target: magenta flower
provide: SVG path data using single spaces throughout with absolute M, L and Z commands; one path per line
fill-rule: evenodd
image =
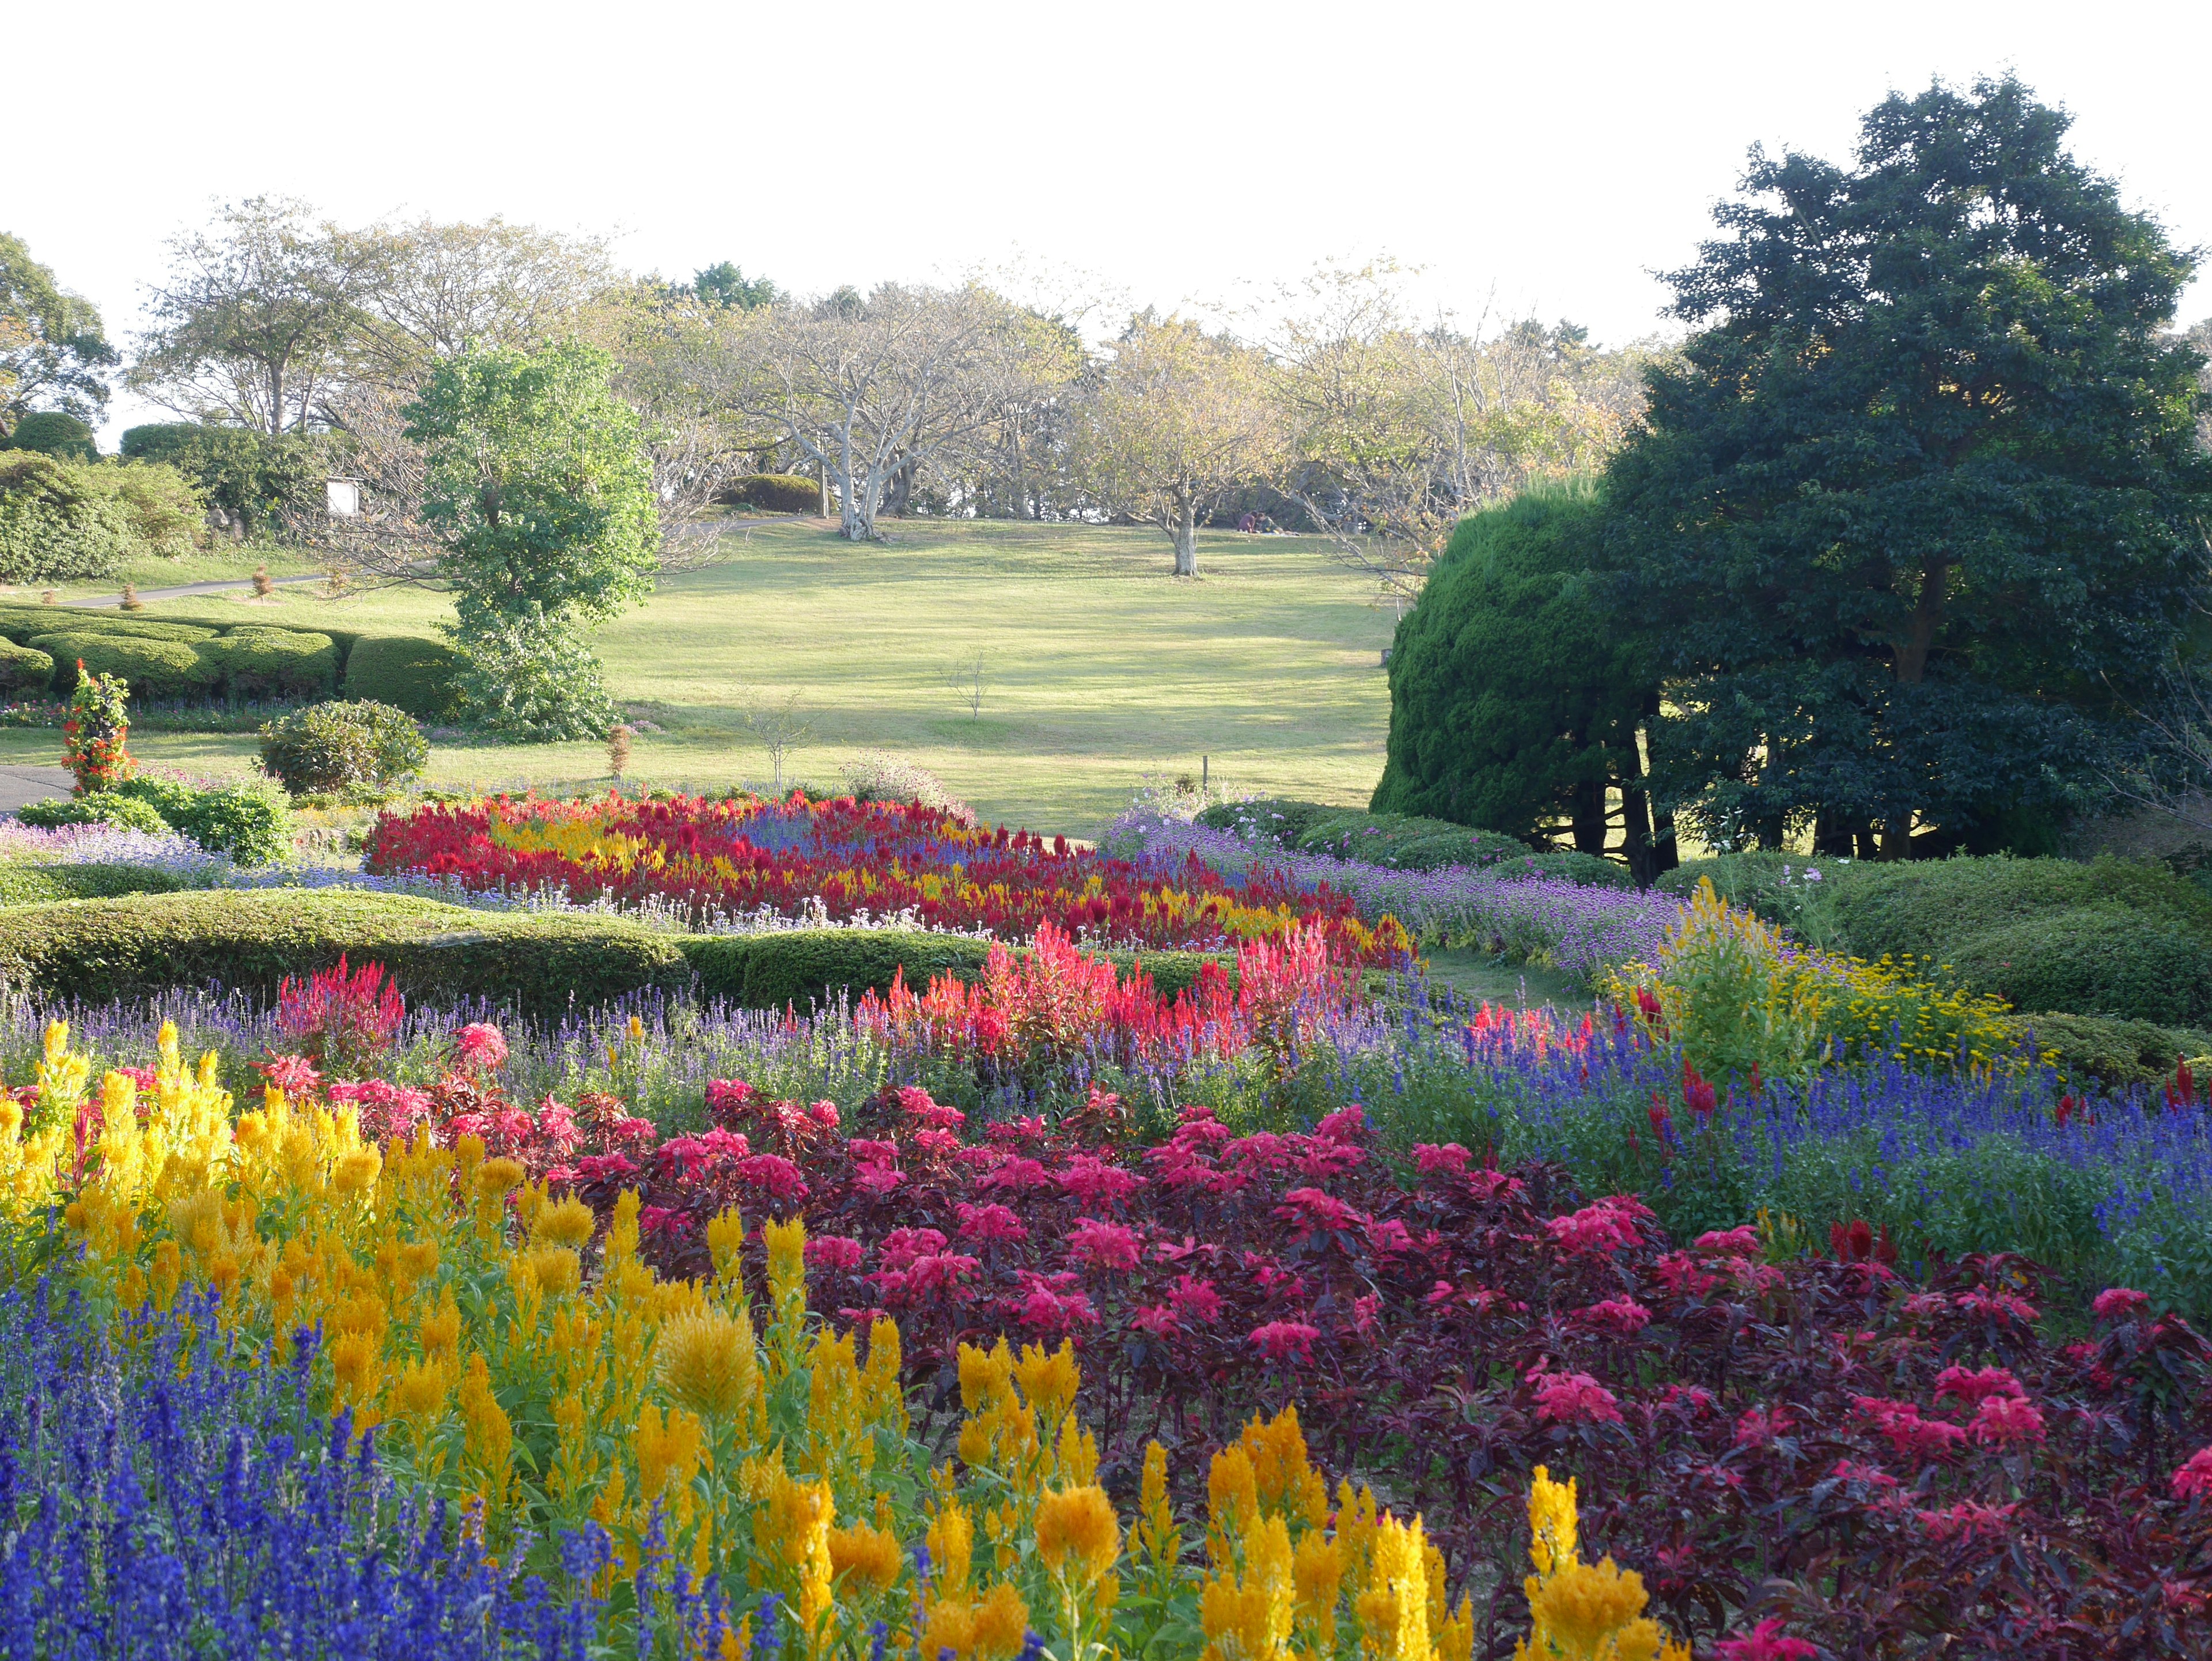
M 1023 1241 L 1030 1238 L 1030 1231 L 1012 1209 L 1003 1204 L 960 1202 L 955 1207 L 958 1222 L 957 1232 L 962 1238 L 981 1243 Z
M 2148 1293 L 2130 1288 L 2114 1287 L 2100 1292 L 2093 1301 L 2093 1311 L 2097 1319 L 2115 1320 L 2126 1318 L 2148 1304 Z
M 854 1238 L 833 1235 L 809 1237 L 805 1248 L 805 1261 L 811 1265 L 832 1270 L 848 1271 L 858 1268 L 865 1259 L 866 1249 L 862 1242 Z
M 1312 1345 L 1322 1335 L 1318 1328 L 1302 1322 L 1283 1320 L 1267 1323 L 1253 1329 L 1249 1340 L 1268 1360 L 1310 1363 Z
M 1111 1270 L 1134 1269 L 1139 1264 L 1141 1254 L 1139 1238 L 1133 1230 L 1119 1224 L 1081 1217 L 1068 1235 L 1067 1247 L 1070 1259 L 1092 1268 Z
M 1632 1336 L 1650 1323 L 1650 1311 L 1632 1299 L 1624 1297 L 1605 1300 L 1571 1312 L 1568 1318 L 1575 1323 L 1621 1336 Z
M 1563 1424 L 1583 1422 L 1625 1423 L 1615 1395 L 1588 1374 L 1577 1372 L 1554 1374 L 1534 1369 L 1527 1377 L 1535 1390 L 1539 1417 Z
M 1719 1640 L 1714 1649 L 1715 1661 L 1814 1661 L 1818 1652 L 1815 1646 L 1808 1641 L 1783 1635 L 1780 1619 L 1769 1619 L 1759 1622 L 1747 1636 Z
M 2176 1470 L 2172 1480 L 2172 1489 L 2176 1497 L 2182 1500 L 2212 1499 L 2212 1445 L 2197 1451 Z

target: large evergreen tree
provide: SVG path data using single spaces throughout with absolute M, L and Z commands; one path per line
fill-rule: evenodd
M 1657 660 L 1647 637 L 1610 616 L 1589 566 L 1603 520 L 1600 497 L 1587 481 L 1536 488 L 1462 520 L 1396 636 L 1390 660 L 1391 715 L 1385 771 L 1370 802 L 1373 809 L 1445 818 L 1532 840 L 1565 832 L 1579 851 L 1602 855 L 1616 827 L 1632 871 L 1645 882 L 1674 862 L 1672 825 L 1662 817 L 1655 827 L 1639 756 L 1638 731 L 1659 709 Z
M 1865 117 L 1854 166 L 1753 151 L 1741 198 L 1717 211 L 1725 234 L 1673 277 L 1676 315 L 1697 328 L 1679 359 L 1653 369 L 1648 423 L 1611 468 L 1608 546 L 1622 613 L 1656 630 L 1669 650 L 1678 716 L 1658 728 L 1661 786 L 1717 842 L 1771 843 L 1808 824 L 1825 852 L 2021 845 L 2091 794 L 2125 735 L 2128 703 L 2149 693 L 2205 583 L 2208 468 L 2196 441 L 2198 354 L 2166 332 L 2193 259 L 2063 148 L 2069 119 L 2011 79 L 1890 98 Z

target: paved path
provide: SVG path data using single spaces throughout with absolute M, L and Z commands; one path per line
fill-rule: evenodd
M 0 766 L 0 812 L 11 812 L 30 803 L 68 795 L 74 785 L 74 776 L 66 768 L 27 765 Z
M 137 599 L 148 603 L 252 588 L 254 581 L 250 578 L 213 581 L 139 591 Z M 62 605 L 80 608 L 116 608 L 121 605 L 123 598 L 120 593 L 87 599 L 61 602 Z M 276 586 L 328 582 L 327 574 L 316 574 L 270 579 Z

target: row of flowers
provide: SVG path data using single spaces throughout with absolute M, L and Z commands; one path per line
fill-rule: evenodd
M 1265 1588 L 1374 1508 L 1346 1488 L 1332 1511 L 1305 1463 L 1370 1475 L 1425 1518 L 1417 1577 L 1438 1653 L 1496 1653 L 1549 1618 L 1542 1586 L 1511 1591 L 1523 1494 L 1538 1465 L 1579 1474 L 1587 1534 L 1638 1580 L 1615 1626 L 1645 1618 L 1734 1656 L 1881 1652 L 1947 1637 L 2025 1654 L 2137 1654 L 2205 1615 L 2212 1590 L 2212 1348 L 2143 1295 L 2100 1296 L 2092 1332 L 2067 1343 L 2045 1335 L 2035 1270 L 2008 1257 L 1977 1257 L 1908 1284 L 1879 1232 L 1838 1225 L 1821 1256 L 1784 1256 L 1778 1226 L 1670 1242 L 1633 1196 L 1583 1201 L 1553 1170 L 1493 1168 L 1453 1144 L 1423 1145 L 1401 1171 L 1376 1146 L 1355 1106 L 1307 1132 L 1237 1134 L 1202 1110 L 1147 1148 L 1119 1104 L 981 1125 L 911 1086 L 842 1110 L 771 1098 L 740 1079 L 711 1089 L 711 1128 L 667 1138 L 611 1096 L 512 1103 L 499 1087 L 504 1041 L 488 1026 L 458 1034 L 453 1068 L 433 1089 L 325 1081 L 302 1058 L 272 1061 L 268 1104 L 233 1121 L 209 1069 L 188 1074 L 173 1047 L 138 1080 L 113 1074 L 96 1100 L 59 1037 L 21 1125 L 2 1124 L 18 1278 L 46 1270 L 119 1311 L 220 1294 L 217 1322 L 241 1342 L 281 1351 L 319 1321 L 330 1358 L 312 1364 L 317 1398 L 380 1427 L 389 1468 L 414 1488 L 478 1506 L 493 1542 L 605 1530 L 600 1596 L 649 1557 L 652 1530 L 702 1586 L 714 1573 L 734 1609 L 769 1592 L 820 1612 L 775 1561 L 782 1484 L 826 1483 L 838 1518 L 895 1536 L 886 1583 L 914 1603 L 910 1547 L 940 1537 L 933 1445 L 993 1563 L 961 1595 L 976 1619 L 999 1597 L 1053 1640 L 1105 1641 L 1091 1613 L 1050 1623 L 1071 1591 L 1042 1557 L 1048 1494 L 1102 1487 L 1158 1542 L 1191 1520 L 1209 1450 L 1243 1451 L 1255 1471 L 1285 1469 L 1283 1541 L 1245 1504 L 1235 1459 L 1208 1466 L 1203 1570 L 1163 1543 L 1106 1564 L 1076 1601 L 1099 1609 L 1107 1568 L 1130 1582 L 1109 1635 L 1126 1646 L 1273 1616 Z M 1358 1635 L 1381 1604 L 1331 1597 L 1334 1642 L 1413 1654 Z M 1299 1403 L 1297 1457 L 1266 1454 L 1289 1401 Z M 48 1205 L 66 1207 L 58 1242 L 27 1226 Z M 1442 1588 L 1465 1579 L 1485 1595 L 1462 1609 Z
M 581 903 L 608 896 L 623 904 L 678 904 L 697 922 L 769 909 L 790 916 L 812 906 L 830 918 L 908 912 L 927 926 L 976 929 L 1020 939 L 1043 924 L 1102 944 L 1207 948 L 1273 935 L 1302 921 L 1322 928 L 1339 962 L 1388 964 L 1402 959 L 1408 944 L 1392 919 L 1360 919 L 1348 897 L 1265 873 L 1232 880 L 1193 859 L 1175 871 L 1141 871 L 1127 861 L 1006 827 L 984 828 L 924 806 L 836 800 L 811 802 L 796 794 L 787 800 L 621 798 L 565 802 L 505 797 L 456 804 L 426 804 L 380 815 L 368 839 L 363 867 L 371 874 L 443 877 L 485 891 L 560 891 Z

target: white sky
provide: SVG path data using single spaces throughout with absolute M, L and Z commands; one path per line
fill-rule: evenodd
M 2212 180 L 2203 129 L 2212 16 L 2208 0 L 1789 4 L 1360 4 L 1054 3 L 526 5 L 393 0 L 376 5 L 131 3 L 100 8 L 8 6 L 9 164 L 0 171 L 0 221 L 127 337 L 169 235 L 205 218 L 210 198 L 293 193 L 349 224 L 393 213 L 511 219 L 615 234 L 625 264 L 678 276 L 726 257 L 797 290 L 953 275 L 1019 259 L 1092 275 L 1143 304 L 1248 304 L 1325 259 L 1395 256 L 1455 307 L 1571 317 L 1608 343 L 1655 332 L 1663 293 L 1650 274 L 1686 261 L 1755 140 L 1844 158 L 1859 113 L 1889 90 L 2011 69 L 2076 117 L 2073 146 L 2186 245 L 2212 246 Z M 2185 322 L 2212 312 L 2212 281 L 2185 297 Z M 148 411 L 118 394 L 107 437 Z

